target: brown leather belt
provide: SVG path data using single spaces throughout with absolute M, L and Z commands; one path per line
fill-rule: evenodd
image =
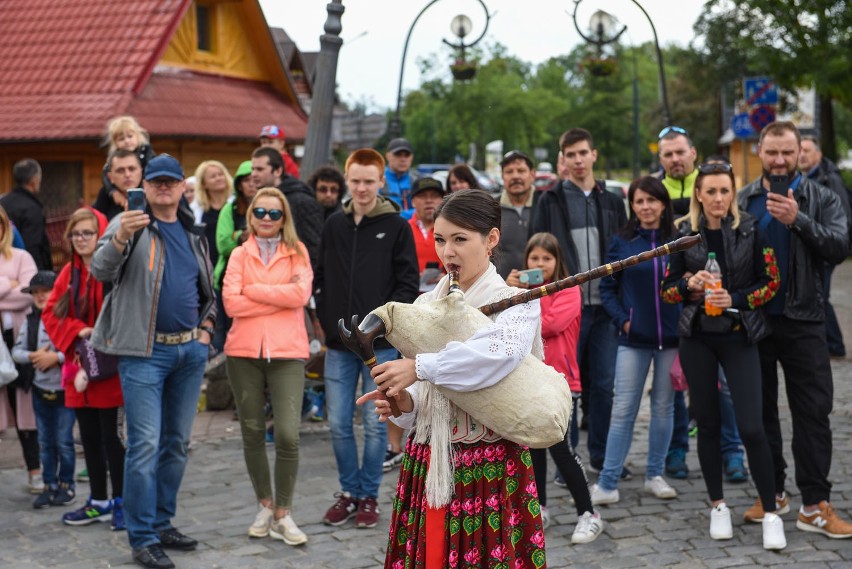
M 199 330 L 197 329 L 171 333 L 155 332 L 155 342 L 167 345 L 176 345 L 188 343 L 198 338 Z

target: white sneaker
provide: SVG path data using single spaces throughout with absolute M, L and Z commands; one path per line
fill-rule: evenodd
M 276 539 L 280 539 L 289 545 L 300 545 L 305 543 L 309 540 L 305 533 L 301 531 L 295 523 L 289 513 L 281 519 L 272 521 L 270 529 L 270 536 Z
M 45 486 L 41 474 L 36 474 L 28 476 L 28 489 L 30 494 L 37 495 L 41 494 L 45 491 Z
M 248 535 L 251 537 L 261 538 L 269 535 L 271 525 L 274 517 L 274 513 L 272 509 L 266 506 L 260 504 L 260 508 L 253 523 L 248 530 Z
M 711 509 L 710 518 L 710 537 L 715 540 L 723 540 L 732 539 L 733 535 L 731 517 L 731 513 L 724 502 Z
M 549 513 L 546 506 L 541 506 L 541 516 L 543 528 L 549 527 L 551 520 Z
M 601 534 L 604 528 L 604 524 L 599 513 L 585 512 L 579 518 L 571 539 L 572 544 L 583 544 L 592 542 Z
M 592 505 L 598 505 L 613 504 L 618 502 L 620 498 L 618 489 L 610 491 L 601 488 L 598 484 L 593 484 L 590 491 Z
M 785 548 L 787 544 L 784 530 L 783 521 L 779 516 L 773 513 L 765 513 L 762 521 L 763 535 L 763 548 L 769 550 L 780 550 Z
M 660 499 L 671 499 L 677 497 L 677 491 L 667 483 L 662 476 L 656 476 L 654 477 L 645 479 L 644 486 L 645 491 Z

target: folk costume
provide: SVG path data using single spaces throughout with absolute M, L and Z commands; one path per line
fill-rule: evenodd
M 425 353 L 416 355 L 417 383 L 408 388 L 414 402 L 414 410 L 392 420 L 400 426 L 414 429 L 407 443 L 394 502 L 385 569 L 425 569 L 468 566 L 541 568 L 545 566 L 544 535 L 530 453 L 526 447 L 503 438 L 487 427 L 488 417 L 473 417 L 453 405 L 434 385 L 457 391 L 475 391 L 497 384 L 531 352 L 540 359 L 543 354 L 540 332 L 540 309 L 537 300 L 513 307 L 490 317 L 494 324 L 481 329 L 465 342 L 451 342 L 438 353 Z M 465 303 L 476 307 L 512 296 L 519 291 L 505 285 L 492 264 L 465 293 Z M 445 275 L 435 289 L 419 297 L 416 304 L 442 298 L 448 294 L 449 278 Z

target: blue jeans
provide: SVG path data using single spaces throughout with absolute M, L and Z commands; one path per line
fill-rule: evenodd
M 375 390 L 376 386 L 368 368 L 357 355 L 349 351 L 328 349 L 325 358 L 324 377 L 327 411 L 341 489 L 356 498 L 377 497 L 383 474 L 383 465 L 387 442 L 386 424 L 379 422 L 372 404 L 362 406 L 364 433 L 364 449 L 359 468 L 359 456 L 353 428 L 356 394 L 360 376 L 362 380 L 362 394 Z M 382 363 L 398 358 L 398 352 L 393 348 L 376 350 L 377 363 Z
M 589 385 L 588 446 L 591 466 L 600 467 L 604 460 L 612 405 L 615 365 L 618 342 L 616 330 L 611 318 L 600 305 L 583 307 L 580 336 L 578 344 L 578 359 L 582 370 L 587 370 Z
M 179 345 L 154 344 L 151 358 L 122 356 L 119 361 L 119 372 L 124 395 L 127 431 L 124 484 L 124 510 L 130 546 L 136 549 L 160 542 L 159 532 L 171 528 L 171 520 L 175 515 L 177 494 L 183 477 L 187 459 L 187 451 L 208 353 L 208 346 L 196 341 Z
M 651 419 L 648 435 L 647 478 L 660 476 L 664 473 L 665 459 L 672 433 L 674 406 L 674 392 L 670 378 L 670 369 L 678 350 L 674 348 L 659 350 L 651 348 L 636 348 L 620 345 L 618 349 L 615 367 L 615 385 L 612 409 L 612 418 L 607 439 L 605 460 L 598 484 L 604 489 L 609 491 L 617 489 L 624 463 L 629 451 L 633 436 L 635 420 L 639 409 L 649 368 L 653 360 L 654 371 L 651 395 Z
M 730 393 L 724 373 L 720 366 L 719 373 L 719 379 L 721 387 L 719 395 L 721 418 L 721 448 L 722 454 L 725 459 L 732 456 L 743 456 L 742 444 L 737 427 Z M 689 414 L 685 402 L 684 392 L 676 392 L 674 403 L 674 427 L 669 452 L 682 449 L 685 453 L 689 451 Z
M 75 452 L 73 437 L 73 427 L 75 420 L 75 411 L 62 405 L 58 406 L 47 404 L 40 396 L 33 392 L 33 405 L 35 414 L 42 467 L 42 474 L 45 485 L 51 488 L 57 488 L 59 483 L 64 483 L 74 488 Z

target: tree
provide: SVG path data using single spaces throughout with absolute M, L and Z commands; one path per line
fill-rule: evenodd
M 789 88 L 814 86 L 818 96 L 823 151 L 832 158 L 836 158 L 836 148 L 833 101 L 849 107 L 852 102 L 852 75 L 848 72 L 852 64 L 852 11 L 848 6 L 848 0 L 815 0 L 788 2 L 773 0 L 709 0 L 694 28 L 703 42 L 703 50 L 719 75 L 733 77 L 754 74 L 771 75 L 781 87 Z

